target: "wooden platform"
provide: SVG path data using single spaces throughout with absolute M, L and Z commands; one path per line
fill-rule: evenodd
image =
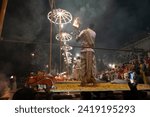
M 82 87 L 80 86 L 80 82 L 59 82 L 55 84 L 55 88 L 50 90 L 52 91 L 50 92 L 83 92 L 98 91 L 129 91 L 130 89 L 128 85 L 129 84 L 120 84 L 104 83 L 97 83 L 97 85 L 95 86 L 90 85 L 88 86 Z M 150 91 L 150 85 L 144 84 L 138 84 L 137 87 L 138 90 L 149 91 Z

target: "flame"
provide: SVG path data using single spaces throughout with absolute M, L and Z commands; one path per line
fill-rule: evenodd
M 78 16 L 77 19 L 76 17 L 73 23 L 73 26 L 77 28 L 81 27 L 80 26 L 80 20 Z

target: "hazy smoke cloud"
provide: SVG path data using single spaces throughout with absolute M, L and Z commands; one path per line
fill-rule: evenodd
M 96 47 L 100 47 L 117 48 L 122 47 L 123 44 L 132 40 L 135 35 L 142 33 L 149 30 L 150 24 L 150 0 L 124 0 L 126 1 L 120 0 L 55 0 L 56 8 L 61 8 L 66 10 L 70 12 L 73 16 L 73 18 L 80 17 L 81 21 L 81 29 L 87 27 L 89 23 L 93 22 L 95 24 L 96 28 L 97 35 L 96 40 Z M 49 58 L 49 46 L 42 45 L 43 42 L 49 42 L 50 32 L 50 23 L 47 17 L 48 12 L 50 11 L 49 0 L 9 0 L 5 19 L 3 31 L 3 35 L 4 39 L 16 40 L 20 41 L 29 42 L 37 42 L 42 44 L 35 46 L 31 50 L 35 50 L 35 52 L 39 54 L 39 58 L 34 59 L 33 63 L 40 66 L 43 66 L 43 64 L 46 64 Z M 53 46 L 53 52 L 57 54 L 52 55 L 54 60 L 54 64 L 58 64 L 59 58 L 59 43 L 55 38 L 55 36 L 58 32 L 58 26 L 54 24 L 54 28 L 53 41 L 54 43 L 58 44 Z M 64 27 L 65 31 L 71 32 L 73 27 L 69 24 Z M 20 46 L 18 47 L 13 52 L 15 53 L 20 50 Z M 78 44 L 74 40 L 70 42 L 73 45 Z M 73 52 L 76 53 L 80 49 L 74 48 Z M 25 48 L 24 52 L 27 51 L 24 44 L 21 48 Z M 2 49 L 4 50 L 9 47 L 7 45 Z M 136 39 L 140 39 L 139 36 L 136 36 Z M 12 68 L 10 63 L 10 72 Z M 19 56 L 15 54 L 11 56 Z M 142 35 L 140 38 L 143 38 Z M 11 47 L 8 48 L 11 50 Z M 96 52 L 99 54 L 99 51 Z
M 8 6 L 5 20 L 6 19 L 4 27 L 4 37 L 10 39 L 15 38 L 16 40 L 23 41 L 30 41 L 28 42 L 35 40 L 41 40 L 43 39 L 41 35 L 40 34 L 41 32 L 44 32 L 45 28 L 46 28 L 47 31 L 49 28 L 49 25 L 47 25 L 47 27 L 44 27 L 42 26 L 45 25 L 45 21 L 47 21 L 48 23 L 47 17 L 45 13 L 45 9 L 46 10 L 48 6 L 45 6 L 45 3 L 41 0 L 25 0 L 21 2 L 18 1 L 20 0 L 15 0 L 15 3 L 14 0 L 10 0 L 8 3 Z M 45 33 L 43 33 L 43 36 L 44 37 L 45 37 Z M 46 38 L 48 34 L 49 35 L 48 33 L 46 36 Z
M 148 0 L 143 1 L 139 0 L 135 0 L 131 1 L 129 0 L 125 1 L 111 0 L 55 0 L 55 4 L 56 8 L 61 8 L 66 10 L 70 12 L 73 16 L 73 18 L 80 17 L 81 21 L 81 28 L 87 27 L 89 23 L 93 22 L 96 26 L 97 36 L 97 43 L 104 47 L 112 45 L 112 47 L 118 46 L 121 42 L 123 43 L 130 38 L 139 31 L 145 29 L 149 29 L 149 21 L 150 17 L 149 8 L 150 1 Z M 21 2 L 18 0 L 10 0 L 8 6 L 4 28 L 3 35 L 7 38 L 14 38 L 18 40 L 31 41 L 35 40 L 36 41 L 45 42 L 49 41 L 49 22 L 47 18 L 47 14 L 50 10 L 49 2 L 41 0 L 22 0 Z M 71 27 L 70 25 L 65 27 L 67 31 L 70 31 Z M 53 27 L 58 28 L 56 25 Z M 58 30 L 55 31 L 58 32 Z

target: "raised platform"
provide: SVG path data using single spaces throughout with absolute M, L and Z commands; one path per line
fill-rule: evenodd
M 51 92 L 87 92 L 102 91 L 129 91 L 130 89 L 128 85 L 129 84 L 120 84 L 104 83 L 97 83 L 97 85 L 95 86 L 89 86 L 91 85 L 83 87 L 80 86 L 80 82 L 74 82 L 68 81 L 70 82 L 57 82 L 55 85 L 56 88 L 52 89 L 51 88 Z M 149 91 L 150 91 L 150 85 L 146 84 L 138 84 L 137 87 L 138 90 Z

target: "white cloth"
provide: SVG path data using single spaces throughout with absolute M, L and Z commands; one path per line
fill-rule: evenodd
M 96 35 L 95 31 L 94 31 L 89 28 L 86 29 L 81 31 L 79 35 L 79 37 L 83 34 L 85 30 L 88 30 L 89 34 L 90 32 L 91 37 L 95 39 Z
M 87 41 L 87 39 L 84 38 L 81 39 L 81 46 L 86 47 L 82 49 L 81 52 L 91 51 L 94 52 L 94 50 L 90 47 L 90 48 L 86 48 L 87 47 L 89 46 L 89 44 L 91 44 L 91 45 L 93 44 L 94 46 L 95 38 L 96 38 L 96 34 L 95 31 L 92 30 L 93 29 L 87 28 L 87 29 L 83 30 L 80 32 L 79 37 L 82 37 L 82 35 L 84 35 L 84 32 L 86 34 L 87 31 L 89 32 L 90 37 L 92 40 L 89 40 L 89 42 Z M 79 39 L 80 40 L 80 38 Z M 89 43 L 90 42 L 90 43 Z

